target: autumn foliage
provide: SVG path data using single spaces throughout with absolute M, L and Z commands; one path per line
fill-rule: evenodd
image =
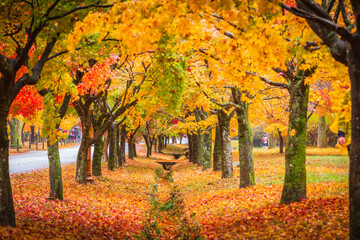
M 278 205 L 281 193 L 284 174 L 284 156 L 256 153 L 255 166 L 257 185 L 243 189 L 238 189 L 238 180 L 239 172 L 236 167 L 234 179 L 221 179 L 221 172 L 203 171 L 183 158 L 173 167 L 172 174 L 162 171 L 156 161 L 163 160 L 172 161 L 169 156 L 154 153 L 152 159 L 145 159 L 145 150 L 137 152 L 140 157 L 128 161 L 129 166 L 111 172 L 104 168 L 103 177 L 96 180 L 94 184 L 80 185 L 74 182 L 75 165 L 63 166 L 64 190 L 65 201 L 51 201 L 46 199 L 48 195 L 48 174 L 47 170 L 24 174 L 16 174 L 12 176 L 14 200 L 16 208 L 17 228 L 0 228 L 0 239 L 134 239 L 138 238 L 143 239 L 148 235 L 162 239 L 185 239 L 186 235 L 192 239 L 232 239 L 236 238 L 259 239 L 297 238 L 302 239 L 345 239 L 348 235 L 348 207 L 347 178 L 348 161 L 346 157 L 338 156 L 309 156 L 307 165 L 308 175 L 308 199 L 288 205 Z

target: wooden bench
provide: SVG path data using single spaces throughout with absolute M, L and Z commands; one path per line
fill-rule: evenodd
M 172 166 L 176 164 L 178 162 L 155 162 L 161 164 L 165 170 L 170 170 Z

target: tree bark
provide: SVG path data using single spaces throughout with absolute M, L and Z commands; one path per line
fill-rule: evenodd
M 50 188 L 49 198 L 52 199 L 56 199 L 63 200 L 63 189 L 62 172 L 60 158 L 58 145 L 58 141 L 56 141 L 53 145 L 49 144 L 48 149 L 49 170 Z
M 8 114 L 8 107 L 3 103 L 6 103 L 6 94 L 2 93 L 3 89 L 0 81 L 0 144 L 0 226 L 10 226 L 15 227 L 15 215 L 14 208 L 10 178 L 9 169 L 9 146 L 7 126 L 6 126 Z
M 204 158 L 204 138 L 203 131 L 200 129 L 198 129 L 197 132 L 197 143 L 196 147 L 197 151 L 197 165 L 199 166 L 203 166 Z M 196 108 L 194 111 L 194 115 L 195 115 L 196 122 L 199 122 L 201 119 L 200 115 L 201 115 L 200 110 Z
M 132 148 L 133 152 L 133 156 L 136 157 L 137 157 L 136 144 L 137 143 L 133 142 L 133 147 Z
M 120 156 L 120 151 L 121 153 L 120 146 L 120 124 L 116 124 L 116 149 L 117 147 L 116 153 L 117 151 L 116 160 L 116 166 L 121 168 L 122 164 Z
M 188 142 L 189 154 L 189 162 L 192 162 L 193 164 L 193 141 L 192 143 L 193 139 L 193 135 L 188 132 L 187 134 L 188 138 Z
M 101 160 L 104 162 L 108 162 L 109 157 L 108 156 L 109 140 L 110 142 L 109 135 L 108 131 L 106 131 L 104 135 L 104 142 L 102 150 Z
M 326 148 L 327 146 L 326 126 L 325 116 L 319 116 L 318 127 L 318 138 L 317 147 L 320 148 Z
M 18 147 L 21 148 L 23 147 L 22 134 L 22 121 L 15 118 L 12 118 L 8 123 L 10 127 L 11 133 L 10 140 L 11 138 L 11 147 L 14 148 Z M 19 147 L 18 145 L 19 143 Z
M 126 163 L 125 153 L 126 139 L 127 134 L 126 127 L 124 124 L 121 128 L 120 142 L 120 146 L 119 159 L 120 166 L 123 166 L 124 163 Z
M 108 167 L 110 171 L 114 171 L 116 167 L 117 157 L 117 146 L 116 141 L 117 127 L 116 123 L 113 123 L 109 129 L 109 137 L 110 141 L 109 146 L 109 156 Z
M 161 134 L 159 135 L 158 136 L 158 152 L 160 153 L 162 151 L 163 147 L 163 140 L 162 142 L 163 138 Z
M 102 174 L 101 161 L 103 152 L 104 142 L 103 138 L 101 138 L 94 143 L 94 149 L 92 163 L 92 174 L 95 176 L 101 176 Z
M 230 126 L 230 117 L 226 114 L 224 110 L 220 109 L 219 111 L 218 109 L 218 119 L 220 130 L 221 144 L 221 148 L 222 170 L 222 178 L 231 178 L 233 175 L 233 169 L 232 152 L 231 147 Z
M 199 156 L 198 152 L 199 150 L 198 143 L 199 139 L 198 134 L 194 134 L 196 133 L 192 134 L 192 160 L 191 162 L 198 165 L 199 161 Z
M 278 130 L 279 138 L 279 153 L 282 154 L 284 153 L 284 149 L 283 151 L 284 145 L 284 141 L 281 131 Z
M 202 142 L 203 141 L 202 145 L 198 146 L 202 149 L 201 152 L 201 157 L 199 158 L 202 163 L 203 169 L 204 170 L 211 168 L 211 164 L 212 164 L 211 160 L 212 154 L 212 131 L 210 126 L 209 126 L 202 132 L 201 133 L 203 136 Z M 200 119 L 204 121 L 206 120 L 207 114 L 201 109 L 198 110 Z
M 248 114 L 248 104 L 244 102 L 238 101 L 236 109 L 238 124 L 238 136 L 239 152 L 240 174 L 240 188 L 245 188 L 252 185 L 255 185 L 255 177 L 253 155 L 253 148 L 252 141 L 253 143 L 252 131 L 249 123 Z
M 268 149 L 271 149 L 275 147 L 275 140 L 272 134 L 273 133 L 267 133 L 268 145 Z
M 360 153 L 360 85 L 360 44 L 358 40 L 351 45 L 347 42 L 347 61 L 348 65 L 351 84 L 352 115 L 351 122 L 351 139 L 350 162 L 349 182 L 350 214 L 350 239 L 360 239 Z M 356 19 L 360 19 L 360 15 L 356 15 Z M 360 26 L 356 26 L 359 28 Z
M 129 139 L 128 144 L 128 158 L 130 159 L 134 159 L 134 157 L 133 144 L 131 139 Z
M 146 134 L 144 134 L 143 137 L 145 141 L 146 145 L 147 152 L 146 153 L 146 158 L 150 158 L 152 153 L 152 145 L 150 139 L 150 137 Z
M 205 170 L 208 169 L 212 167 L 212 136 L 211 127 L 208 127 L 203 134 L 203 168 L 201 169 Z
M 90 112 L 89 110 L 90 106 L 89 105 L 84 107 L 85 108 L 81 110 L 80 111 L 78 107 L 74 102 L 74 107 L 77 108 L 77 113 L 81 112 L 83 114 L 79 114 L 81 120 L 82 130 L 82 136 L 78 154 L 77 156 L 76 169 L 76 173 L 75 180 L 76 182 L 85 184 L 86 182 L 86 175 L 87 167 L 86 162 L 87 160 L 88 148 L 91 147 L 90 142 L 90 132 L 91 126 L 90 115 L 89 117 Z
M 288 204 L 292 202 L 299 201 L 306 198 L 306 170 L 305 166 L 306 156 L 306 144 L 307 122 L 307 112 L 308 104 L 309 86 L 304 85 L 304 81 L 297 78 L 292 83 L 290 91 L 290 109 L 287 140 L 285 154 L 285 167 L 286 167 L 284 184 L 281 199 L 281 204 Z M 291 136 L 290 135 L 291 130 L 295 130 L 295 135 Z
M 101 136 L 94 144 L 94 149 L 92 161 L 92 174 L 95 176 L 101 176 L 102 174 L 101 161 L 103 153 L 104 141 L 102 137 Z M 99 125 L 95 123 L 93 124 L 94 132 L 98 131 L 98 129 L 102 126 L 99 126 Z
M 30 142 L 34 143 L 35 141 L 35 125 L 31 125 L 33 126 L 30 126 L 31 132 L 30 138 Z
M 218 125 L 216 127 L 215 135 L 215 139 L 213 155 L 213 171 L 220 171 L 222 170 L 221 151 L 221 140 L 220 129 Z

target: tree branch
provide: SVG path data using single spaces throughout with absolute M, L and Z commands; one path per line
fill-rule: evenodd
M 286 89 L 290 90 L 289 89 L 289 85 L 284 83 L 274 82 L 261 76 L 249 71 L 247 71 L 247 73 L 260 78 L 260 80 L 270 85 L 275 86 Z
M 7 78 L 14 78 L 15 76 L 15 74 L 13 70 L 10 65 L 9 60 L 9 59 L 4 56 L 0 54 L 0 70 L 1 74 L 5 76 Z
M 53 38 L 52 41 L 47 44 L 40 59 L 36 64 L 32 70 L 32 76 L 31 76 L 27 73 L 22 76 L 14 85 L 11 92 L 11 96 L 10 98 L 11 104 L 15 98 L 22 88 L 26 85 L 35 85 L 38 81 L 40 78 L 40 74 L 45 64 L 48 57 L 56 43 L 57 39 Z
M 65 54 L 69 52 L 68 50 L 65 50 L 54 54 L 47 59 L 47 61 L 51 60 L 61 55 Z M 95 44 L 99 42 L 91 42 L 89 43 L 88 43 L 84 46 L 75 48 L 75 51 L 79 50 L 85 47 L 87 47 Z M 102 39 L 102 42 L 109 41 L 114 41 L 119 42 L 119 40 L 115 39 Z
M 355 40 L 352 33 L 347 29 L 339 26 L 331 21 L 327 19 L 311 14 L 301 9 L 293 7 L 290 7 L 282 3 L 281 2 L 281 6 L 286 9 L 290 12 L 297 16 L 311 20 L 320 24 L 335 32 L 346 40 L 351 43 Z
M 93 4 L 89 4 L 91 5 L 82 6 L 78 6 L 71 10 L 60 15 L 49 17 L 47 17 L 46 21 L 49 21 L 59 19 L 71 14 L 80 10 L 82 10 L 94 7 L 101 8 L 110 8 L 114 5 L 112 4 L 105 5 Z M 60 0 L 56 0 L 58 1 Z
M 347 64 L 346 55 L 346 45 L 344 40 L 339 38 L 337 34 L 332 30 L 332 27 L 327 26 L 335 24 L 330 22 L 332 21 L 327 19 L 329 18 L 322 19 L 326 21 L 327 25 L 319 22 L 321 18 L 317 16 L 318 20 L 313 20 L 314 15 L 310 13 L 316 13 L 306 6 L 302 0 L 296 0 L 297 8 L 292 8 L 282 3 L 281 6 L 294 14 L 303 18 L 306 18 L 308 23 L 311 28 L 322 40 L 331 50 L 331 53 L 335 60 L 340 62 L 346 65 Z M 323 9 L 324 13 L 322 15 L 327 13 Z M 312 1 L 314 5 L 314 2 Z

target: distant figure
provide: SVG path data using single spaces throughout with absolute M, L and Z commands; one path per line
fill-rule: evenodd
M 267 148 L 268 141 L 266 136 L 265 135 L 262 139 L 263 147 Z
M 342 103 L 342 108 L 337 117 L 334 123 L 330 126 L 330 130 L 338 134 L 338 143 L 341 147 L 339 152 L 342 152 L 347 149 L 349 154 L 350 152 L 351 138 L 351 98 L 350 89 L 345 95 L 344 100 Z

